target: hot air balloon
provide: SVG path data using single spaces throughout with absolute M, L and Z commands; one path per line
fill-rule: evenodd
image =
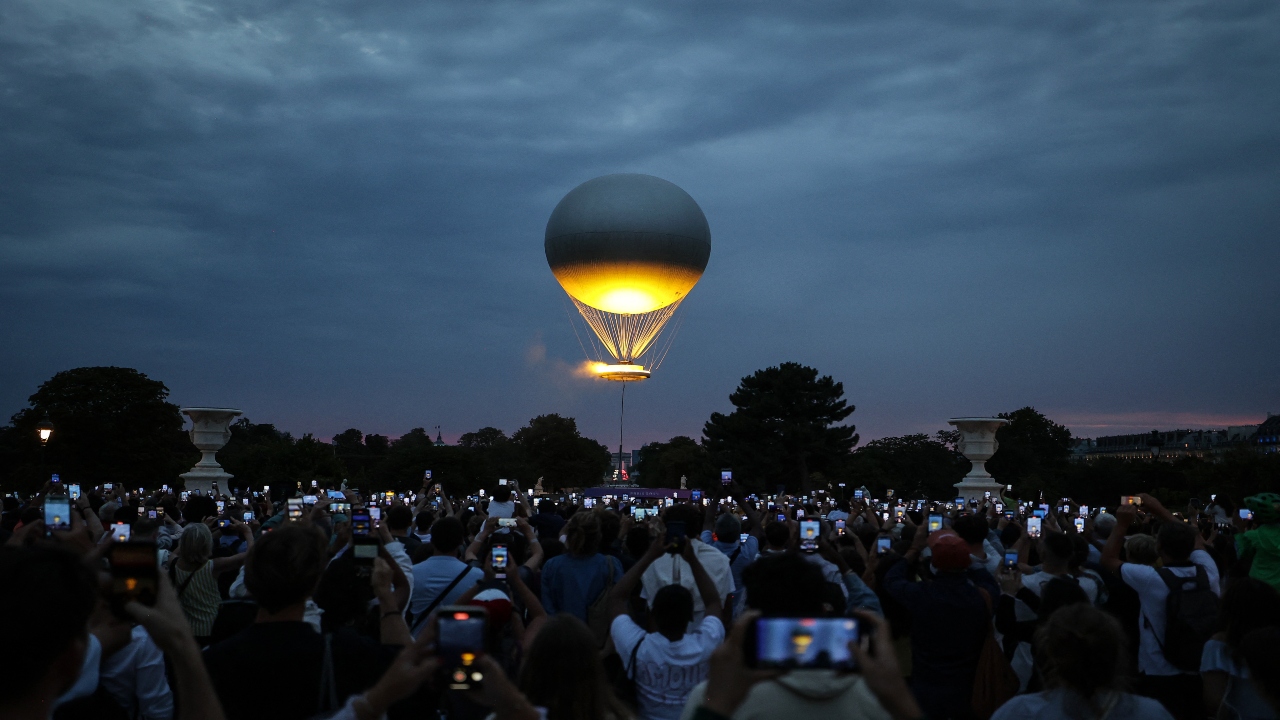
M 661 342 L 665 328 L 706 268 L 711 250 L 709 224 L 697 203 L 681 188 L 665 180 L 645 174 L 612 174 L 591 179 L 570 191 L 553 210 L 545 230 L 545 253 L 551 270 L 594 335 L 595 372 L 605 380 L 632 381 L 647 379 L 664 358 L 670 342 Z

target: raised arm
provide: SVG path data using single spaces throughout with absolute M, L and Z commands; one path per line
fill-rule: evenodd
M 663 537 L 659 536 L 654 540 L 649 549 L 630 570 L 626 572 L 610 591 L 609 604 L 610 622 L 618 616 L 626 613 L 628 600 L 641 581 L 643 575 L 650 565 L 665 553 L 665 542 Z M 692 544 L 686 541 L 686 547 Z
M 692 570 L 696 586 L 702 598 L 707 616 L 720 617 L 722 606 L 719 594 L 715 586 L 714 582 L 699 561 L 692 542 L 685 542 L 682 556 L 689 564 Z
M 1119 575 L 1122 562 L 1120 558 L 1120 554 L 1128 529 L 1136 517 L 1136 509 L 1131 505 L 1124 505 L 1116 509 L 1115 516 L 1117 521 L 1102 551 L 1100 563 L 1102 568 L 1114 574 Z

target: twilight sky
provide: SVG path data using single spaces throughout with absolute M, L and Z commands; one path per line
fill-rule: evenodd
M 944 428 L 946 418 L 1035 406 L 1082 436 L 1257 422 L 1280 409 L 1280 282 L 1280 3 L 1256 2 L 823 2 L 315 1 L 7 0 L 0 10 L 0 416 L 7 417 L 53 372 L 83 365 L 129 365 L 167 383 L 177 404 L 241 407 L 252 420 L 327 437 L 348 427 L 393 435 L 441 424 L 447 439 L 488 424 L 513 431 L 537 413 L 575 415 L 586 434 L 616 446 L 619 386 L 575 375 L 583 357 L 542 250 L 545 222 L 560 197 L 584 180 L 611 172 L 647 172 L 678 183 L 700 203 L 713 230 L 710 267 L 686 303 L 674 348 L 654 378 L 628 391 L 628 447 L 699 431 L 745 374 L 785 360 L 807 363 L 843 382 L 863 439 Z

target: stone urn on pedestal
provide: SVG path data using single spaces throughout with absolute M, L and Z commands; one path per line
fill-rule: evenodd
M 971 418 L 952 418 L 948 422 L 960 432 L 961 437 L 957 450 L 972 462 L 972 470 L 955 487 L 957 491 L 957 497 L 963 497 L 966 501 L 983 499 L 986 492 L 991 492 L 993 497 L 999 497 L 1006 486 L 994 479 L 986 469 L 985 464 L 997 451 L 996 431 L 1008 421 L 1000 418 Z
M 182 408 L 181 412 L 191 418 L 193 424 L 189 432 L 190 440 L 202 454 L 200 461 L 188 472 L 181 475 L 185 482 L 186 490 L 192 492 L 198 490 L 206 496 L 212 493 L 214 482 L 218 484 L 219 491 L 224 492 L 229 488 L 229 481 L 233 476 L 225 471 L 216 461 L 216 454 L 227 442 L 231 436 L 229 429 L 230 422 L 242 414 L 238 409 L 192 407 L 194 408 Z

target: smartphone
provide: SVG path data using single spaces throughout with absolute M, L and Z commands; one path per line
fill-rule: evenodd
M 124 605 L 132 600 L 147 606 L 154 606 L 157 598 L 159 573 L 156 544 L 150 541 L 127 541 L 113 543 L 108 550 L 111 580 L 111 609 L 122 616 Z
M 187 491 L 182 491 L 180 495 L 180 499 L 184 502 L 188 501 L 189 497 L 189 492 Z
M 225 508 L 225 502 L 220 500 L 215 502 L 218 514 L 224 512 Z
M 436 650 L 443 663 L 442 667 L 447 675 L 448 687 L 455 690 L 467 690 L 479 685 L 484 679 L 483 673 L 475 663 L 484 653 L 484 645 L 487 622 L 487 613 L 485 609 L 473 606 L 446 606 L 439 609 L 437 616 L 436 639 Z
M 517 523 L 516 518 L 498 518 L 498 526 L 508 528 L 516 527 Z
M 156 514 L 158 518 L 163 518 L 165 514 L 164 506 L 156 506 Z
M 844 519 L 838 519 L 835 524 L 837 531 L 838 535 L 845 535 L 846 524 Z
M 220 529 L 224 529 L 230 527 L 232 524 L 230 518 L 219 518 L 216 522 L 216 527 Z
M 1088 517 L 1090 513 L 1089 512 L 1089 506 L 1085 505 L 1081 505 L 1079 508 L 1079 517 Z
M 158 514 L 156 509 L 147 509 L 147 517 L 150 519 L 158 519 Z
M 112 491 L 113 489 L 113 483 L 104 483 L 103 487 L 105 491 Z
M 674 502 L 672 498 L 666 498 L 664 502 L 665 507 L 670 507 L 674 505 Z
M 301 498 L 291 498 L 287 500 L 287 518 L 293 520 L 297 520 L 302 517 L 303 509 L 303 503 Z
M 508 551 L 506 545 L 494 545 L 491 552 L 491 562 L 496 572 L 495 577 L 505 580 L 506 576 L 505 570 L 508 562 Z
M 796 508 L 796 517 L 798 520 L 805 517 L 805 510 L 802 508 Z
M 162 487 L 162 492 L 164 493 L 168 493 L 169 491 L 169 487 L 167 484 L 163 484 Z
M 1034 538 L 1040 537 L 1042 521 L 1040 517 L 1034 516 L 1027 519 L 1027 532 L 1029 537 Z
M 1033 510 L 1033 516 L 1036 518 L 1044 518 L 1047 514 L 1047 510 L 1036 508 L 1038 509 Z
M 70 500 L 66 494 L 49 494 L 44 501 L 44 517 L 45 533 L 47 537 L 57 530 L 69 530 L 71 526 L 70 513 Z
M 381 507 L 372 507 L 368 509 L 371 519 L 375 521 L 381 521 Z
M 304 505 L 316 505 L 319 496 L 314 495 L 304 495 L 302 499 Z
M 583 504 L 585 508 L 594 508 L 595 504 L 594 498 L 584 498 Z M 668 498 L 668 504 L 670 501 Z
M 997 502 L 995 505 L 996 513 L 1004 513 L 1004 504 L 1001 502 Z
M 318 486 L 318 481 L 314 479 L 311 482 L 311 487 L 313 488 L 317 488 Z
M 984 494 L 984 498 L 989 499 L 990 499 L 991 495 L 991 491 L 985 491 Z
M 670 521 L 666 525 L 665 545 L 669 554 L 678 554 L 683 551 L 683 547 L 687 538 L 685 523 L 680 521 Z
M 131 526 L 123 523 L 116 523 L 111 530 L 112 536 L 115 542 L 126 542 L 130 540 L 131 536 Z
M 357 509 L 352 512 L 351 519 L 351 523 L 352 533 L 354 537 L 366 537 L 370 534 L 371 528 L 371 517 L 367 510 Z
M 1141 496 L 1122 496 L 1120 502 L 1120 506 L 1129 505 L 1134 505 L 1141 506 Z
M 335 490 L 329 490 L 325 492 L 327 498 L 333 500 L 345 500 L 345 495 L 341 491 Z
M 901 507 L 895 508 L 894 517 L 900 519 L 904 517 L 905 513 L 905 508 Z
M 942 529 L 942 516 L 939 514 L 930 514 L 928 517 L 928 532 L 935 532 Z
M 68 484 L 69 496 L 71 500 L 77 500 L 81 495 L 81 490 L 79 484 Z
M 643 521 L 646 515 L 645 513 L 645 509 L 640 507 L 632 507 L 632 513 L 634 520 L 638 522 Z
M 745 543 L 749 537 L 749 533 L 741 533 L 740 536 L 740 543 Z
M 498 485 L 500 486 L 504 486 L 508 483 L 506 479 L 499 479 L 498 481 Z
M 1002 565 L 1005 570 L 1012 570 L 1017 568 L 1018 562 L 1018 551 L 1006 551 L 1004 557 Z
M 778 513 L 776 516 L 777 521 L 779 522 L 783 522 L 787 519 L 785 513 Z
M 854 500 L 862 500 L 864 496 L 863 491 L 859 489 L 854 491 Z
M 248 523 L 252 522 L 255 518 L 254 512 L 250 511 L 245 511 L 242 515 L 243 522 Z
M 330 505 L 331 512 L 334 514 L 343 514 L 345 515 L 350 513 L 351 509 L 350 503 L 346 502 L 335 502 Z
M 813 520 L 800 521 L 800 550 L 803 552 L 812 553 L 816 551 L 818 546 L 818 539 L 820 531 L 820 525 L 819 521 Z
M 1238 510 L 1239 516 L 1242 520 L 1253 520 L 1253 511 L 1246 508 L 1242 508 Z
M 882 555 L 890 551 L 892 539 L 888 536 L 878 536 L 876 542 L 877 554 Z
M 858 640 L 858 621 L 851 618 L 776 618 L 760 618 L 749 633 L 746 644 L 746 663 L 752 668 L 853 670 L 856 663 L 849 649 L 850 643 Z
M 358 567 L 371 567 L 375 559 L 379 553 L 380 542 L 377 538 L 367 534 L 361 535 L 353 535 L 353 556 L 355 563 Z

